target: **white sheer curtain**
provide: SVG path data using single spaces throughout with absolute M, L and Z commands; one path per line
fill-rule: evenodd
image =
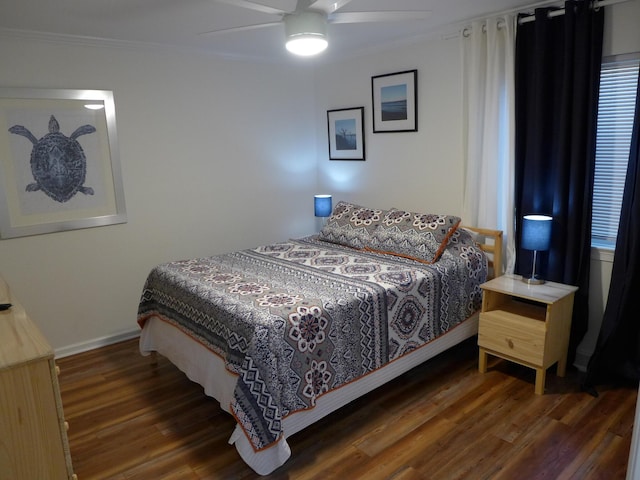
M 465 186 L 463 212 L 464 223 L 485 228 L 500 229 L 504 232 L 504 264 L 507 273 L 513 273 L 515 257 L 514 220 L 513 216 L 514 202 L 515 106 L 514 81 L 515 26 L 517 18 L 511 14 L 474 22 L 461 35 L 463 65 L 464 145 Z

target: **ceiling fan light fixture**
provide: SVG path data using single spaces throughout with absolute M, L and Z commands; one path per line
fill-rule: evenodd
M 328 42 L 324 36 L 309 34 L 301 34 L 290 38 L 286 41 L 286 47 L 288 51 L 294 54 L 302 56 L 312 56 L 320 53 L 326 49 L 328 45 Z
M 315 55 L 325 50 L 328 46 L 327 35 L 326 16 L 318 12 L 309 11 L 296 14 L 292 14 L 285 17 L 286 47 L 288 51 L 297 55 L 306 56 L 310 56 Z

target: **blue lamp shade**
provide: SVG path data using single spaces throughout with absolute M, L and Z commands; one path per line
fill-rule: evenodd
M 552 220 L 552 217 L 543 215 L 527 215 L 523 217 L 523 224 L 521 242 L 521 247 L 526 250 L 543 251 L 549 250 L 550 244 Z
M 332 210 L 332 195 L 314 195 L 314 212 L 316 217 L 330 217 Z

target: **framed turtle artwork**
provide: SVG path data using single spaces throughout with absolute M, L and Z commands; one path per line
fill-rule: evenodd
M 112 91 L 90 90 L 0 88 L 0 239 L 125 223 L 126 214 L 116 132 L 114 97 Z

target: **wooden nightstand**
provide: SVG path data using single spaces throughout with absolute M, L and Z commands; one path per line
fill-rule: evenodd
M 577 287 L 551 282 L 538 285 L 529 285 L 521 281 L 519 276 L 503 275 L 481 285 L 483 292 L 483 300 L 479 323 L 478 343 L 479 347 L 479 371 L 484 374 L 487 369 L 487 355 L 489 354 L 536 369 L 535 394 L 544 394 L 546 370 L 557 361 L 557 376 L 565 376 L 567 355 L 574 297 Z

